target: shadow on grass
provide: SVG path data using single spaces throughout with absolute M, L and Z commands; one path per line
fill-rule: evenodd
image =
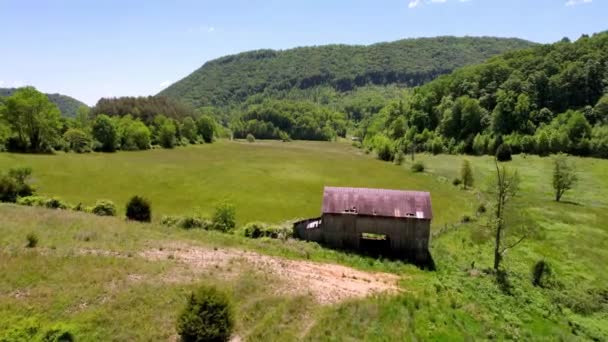
M 568 201 L 562 200 L 557 203 L 560 203 L 568 205 L 578 206 L 582 206 L 582 204 L 577 202 L 572 201 Z
M 347 248 L 337 248 L 321 242 L 316 242 L 324 248 L 335 250 L 335 251 L 364 256 L 376 259 L 380 259 L 392 261 L 397 261 L 412 264 L 423 270 L 436 271 L 436 265 L 432 256 L 428 249 L 421 253 L 412 253 L 408 254 L 398 253 L 382 248 L 363 248 L 359 249 Z

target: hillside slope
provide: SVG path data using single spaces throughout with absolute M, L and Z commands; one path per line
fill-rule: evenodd
M 80 106 L 87 106 L 86 104 L 76 99 L 69 96 L 56 93 L 51 94 L 46 94 L 51 102 L 57 105 L 59 109 L 64 117 L 75 117 Z M 0 88 L 0 97 L 11 96 L 18 88 Z
M 263 92 L 286 91 L 293 89 L 308 89 L 316 86 L 329 85 L 340 91 L 346 91 L 369 84 L 381 85 L 396 84 L 411 86 L 420 85 L 459 67 L 482 62 L 490 57 L 507 51 L 529 47 L 535 44 L 523 40 L 486 37 L 438 37 L 434 38 L 408 39 L 387 43 L 380 43 L 367 46 L 337 45 L 298 48 L 278 51 L 272 50 L 258 50 L 223 57 L 208 62 L 188 76 L 165 89 L 159 95 L 176 98 L 197 106 L 222 106 L 242 102 L 249 96 Z

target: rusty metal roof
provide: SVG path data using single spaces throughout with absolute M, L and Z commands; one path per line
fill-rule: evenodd
M 427 219 L 432 219 L 432 213 L 430 193 L 426 192 L 379 189 L 342 187 L 325 187 L 324 192 L 322 209 L 322 213 L 347 214 L 356 214 L 376 216 Z

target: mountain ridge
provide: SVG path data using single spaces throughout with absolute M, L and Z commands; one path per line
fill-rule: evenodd
M 84 106 L 89 107 L 89 106 L 82 102 L 70 96 L 58 93 L 45 93 L 51 102 L 53 102 L 59 109 L 64 117 L 69 117 L 73 118 L 76 117 L 77 111 L 80 106 Z M 11 96 L 19 88 L 0 88 L 0 97 L 4 97 Z
M 227 106 L 244 102 L 250 96 L 266 92 L 286 92 L 293 89 L 307 89 L 318 86 L 330 85 L 339 91 L 349 91 L 365 85 L 387 85 L 418 86 L 462 66 L 480 63 L 495 55 L 509 51 L 535 46 L 537 43 L 515 38 L 440 36 L 442 37 L 404 39 L 391 42 L 382 42 L 365 45 L 332 44 L 328 45 L 299 47 L 282 50 L 262 49 L 243 52 L 224 56 L 208 61 L 190 74 L 161 91 L 159 95 L 172 97 L 197 106 Z

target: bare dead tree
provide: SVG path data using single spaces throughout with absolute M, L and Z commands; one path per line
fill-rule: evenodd
M 503 166 L 501 167 L 495 158 L 496 174 L 496 205 L 494 218 L 495 234 L 494 259 L 494 270 L 499 271 L 501 261 L 504 253 L 520 244 L 528 236 L 525 234 L 509 245 L 503 246 L 504 231 L 506 227 L 505 220 L 505 214 L 506 208 L 511 199 L 516 196 L 519 184 L 519 177 L 517 172 L 510 172 Z

